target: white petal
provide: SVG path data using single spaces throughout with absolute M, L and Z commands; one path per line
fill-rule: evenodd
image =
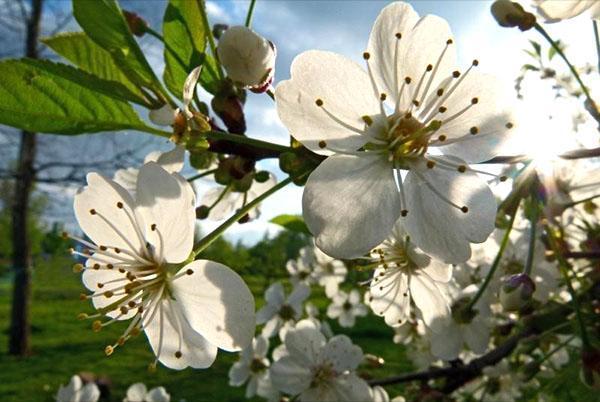
M 331 363 L 335 371 L 339 373 L 345 372 L 347 370 L 355 370 L 363 359 L 363 353 L 360 347 L 354 345 L 350 339 L 344 335 L 336 335 L 328 341 L 321 355 L 321 362 L 327 362 Z
M 96 173 L 89 173 L 87 177 L 87 186 L 79 190 L 74 199 L 74 209 L 77 220 L 84 233 L 96 244 L 130 251 L 139 255 L 145 246 L 136 230 L 136 226 L 142 225 L 142 222 L 135 222 L 134 212 L 134 202 L 128 192 L 115 182 Z M 123 204 L 123 209 L 116 206 Z
M 362 157 L 335 155 L 324 160 L 309 177 L 303 195 L 303 214 L 307 225 L 316 238 L 316 245 L 326 253 L 337 258 L 355 258 L 361 256 L 383 241 L 390 233 L 394 224 L 400 213 L 400 201 L 391 166 L 380 156 L 366 156 Z
M 175 115 L 175 110 L 168 104 L 166 104 L 161 107 L 157 109 L 153 109 L 149 111 L 149 115 L 148 116 L 150 121 L 155 124 L 161 126 L 169 126 L 174 123 Z
M 570 19 L 583 13 L 592 7 L 596 4 L 596 0 L 563 0 L 559 1 L 551 0 L 553 1 L 546 0 L 544 1 L 538 1 L 538 13 L 548 21 L 545 22 L 555 22 L 566 19 Z
M 334 389 L 337 396 L 336 400 L 351 402 L 358 402 L 371 401 L 370 389 L 365 381 L 354 373 L 349 373 L 337 377 L 334 382 Z
M 257 386 L 257 380 L 256 376 L 252 376 L 248 382 L 245 393 L 245 397 L 248 399 L 252 398 L 256 394 Z
M 296 326 L 288 331 L 285 338 L 285 344 L 289 354 L 294 360 L 307 367 L 310 367 L 318 361 L 321 350 L 327 341 L 315 323 L 310 320 L 303 320 L 298 322 Z
M 419 20 L 412 30 L 401 40 L 406 40 L 408 43 L 398 57 L 402 61 L 401 78 L 410 77 L 412 81 L 408 88 L 412 97 L 422 103 L 424 92 L 427 88 L 427 93 L 436 92 L 443 80 L 452 74 L 456 67 L 456 57 L 455 44 L 447 45 L 447 41 L 453 38 L 449 25 L 444 19 L 433 15 L 426 15 Z M 418 87 L 418 83 L 430 64 L 432 65 L 432 71 L 425 74 L 424 79 L 418 94 L 415 93 Z M 443 58 L 439 59 L 444 51 Z
M 463 326 L 463 335 L 465 342 L 474 353 L 478 354 L 482 354 L 486 352 L 488 346 L 489 340 L 489 330 L 487 326 L 483 323 L 481 318 L 476 317 L 471 323 Z
M 266 304 L 257 311 L 256 316 L 256 324 L 259 325 L 263 324 L 270 320 L 278 313 L 279 309 L 273 305 L 269 304 Z
M 309 367 L 302 364 L 290 356 L 284 356 L 273 364 L 270 370 L 271 380 L 274 387 L 280 391 L 292 395 L 298 394 L 309 387 L 312 380 L 312 376 Z
M 438 282 L 445 283 L 449 282 L 452 277 L 452 266 L 444 263 L 435 259 L 431 259 L 429 265 L 420 269 L 429 276 L 433 280 Z
M 146 223 L 145 232 L 147 237 L 155 247 L 157 253 L 165 261 L 171 263 L 180 263 L 186 260 L 192 251 L 196 216 L 195 215 L 195 199 L 191 186 L 177 173 L 171 174 L 154 162 L 149 162 L 140 169 L 137 186 L 137 200 L 139 213 L 143 216 Z M 151 229 L 156 224 L 155 230 Z
M 371 282 L 370 292 L 372 298 L 369 305 L 375 314 L 384 317 L 387 325 L 394 326 L 398 326 L 406 321 L 410 313 L 410 298 L 408 292 L 408 284 L 407 275 L 398 270 L 394 275 L 388 272 L 386 276 L 380 276 L 386 271 L 382 268 L 378 268 L 374 273 L 373 279 Z
M 185 153 L 185 147 L 178 145 L 172 150 L 161 154 L 156 161 L 163 169 L 170 173 L 176 173 L 181 171 L 183 167 L 184 163 Z
M 371 56 L 369 60 L 378 86 L 381 92 L 388 94 L 390 100 L 395 102 L 399 91 L 398 82 L 402 83 L 406 75 L 401 75 L 402 66 L 411 61 L 406 59 L 400 59 L 399 56 L 404 53 L 411 31 L 419 19 L 418 15 L 409 3 L 399 2 L 394 2 L 383 8 L 376 20 L 370 33 L 368 49 Z M 403 36 L 399 41 L 396 36 L 397 32 Z M 398 47 L 398 55 L 396 56 L 396 47 Z
M 356 289 L 352 289 L 349 294 L 348 299 L 349 303 L 353 304 L 354 305 L 360 302 L 361 298 L 359 291 Z
M 211 366 L 216 357 L 217 351 L 217 347 L 208 342 L 202 335 L 194 331 L 180 310 L 180 302 L 163 299 L 161 303 L 163 311 L 162 316 L 162 323 L 160 309 L 156 314 L 153 319 L 144 329 L 155 355 L 158 354 L 161 337 L 161 323 L 162 325 L 162 347 L 160 351 L 159 361 L 167 367 L 178 370 L 180 370 L 190 366 L 194 368 L 206 368 Z M 181 357 L 177 358 L 175 354 L 179 351 L 181 352 Z M 181 334 L 179 334 L 179 328 L 181 325 Z M 181 346 L 179 340 L 181 335 Z
M 300 283 L 296 285 L 288 297 L 287 302 L 296 312 L 302 313 L 302 305 L 307 298 L 310 294 L 310 287 L 304 283 Z
M 283 286 L 281 282 L 276 282 L 269 286 L 265 293 L 265 301 L 270 305 L 276 306 L 278 310 L 282 306 L 285 301 L 285 292 Z
M 235 387 L 240 386 L 245 383 L 250 375 L 250 369 L 248 365 L 242 362 L 236 362 L 229 371 L 229 385 Z
M 142 383 L 134 383 L 127 389 L 126 396 L 128 402 L 144 402 L 147 391 L 146 385 Z
M 116 171 L 113 177 L 114 181 L 121 186 L 130 193 L 132 197 L 135 197 L 136 186 L 137 182 L 137 177 L 140 170 L 135 168 L 130 167 L 125 169 L 120 169 Z
M 197 260 L 183 267 L 180 273 L 190 269 L 194 271 L 192 275 L 186 275 L 172 283 L 172 291 L 191 327 L 203 336 L 211 343 L 222 349 L 229 351 L 237 351 L 243 349 L 251 343 L 255 328 L 255 322 L 254 299 L 248 287 L 239 275 L 225 265 L 206 260 Z
M 365 124 L 361 116 L 379 114 L 379 99 L 374 93 L 367 73 L 357 64 L 346 57 L 329 52 L 313 50 L 302 53 L 294 59 L 291 68 L 291 79 L 278 84 L 275 94 L 278 115 L 293 136 L 314 152 L 327 155 L 331 153 L 319 147 L 319 141 L 326 141 L 327 145 L 335 149 L 356 150 L 366 143 L 368 138 L 343 126 L 330 117 L 325 111 L 326 110 L 336 118 L 356 129 L 363 131 Z M 323 101 L 323 107 L 316 106 L 317 98 Z
M 354 326 L 356 321 L 355 316 L 350 312 L 343 309 L 342 310 L 338 318 L 338 321 L 341 327 L 348 328 L 350 328 Z
M 261 335 L 266 337 L 268 338 L 272 337 L 278 333 L 280 333 L 283 324 L 284 324 L 282 319 L 277 315 L 276 315 L 267 322 L 266 323 L 262 330 Z M 281 333 L 280 336 L 282 337 Z
M 329 318 L 335 319 L 339 317 L 342 313 L 343 310 L 341 306 L 333 303 L 328 306 L 327 311 L 326 313 Z
M 496 209 L 496 201 L 493 194 L 485 182 L 476 174 L 469 171 L 461 173 L 455 170 L 448 170 L 436 167 L 429 169 L 422 163 L 413 165 L 406 177 L 405 184 L 408 214 L 404 221 L 405 227 L 411 238 L 423 251 L 440 260 L 450 263 L 460 263 L 465 261 L 471 256 L 470 243 L 480 243 L 485 241 L 494 228 Z M 468 212 L 464 213 L 459 209 L 447 203 L 430 189 L 426 182 L 459 207 L 468 206 Z M 461 164 L 458 159 L 450 159 L 455 164 Z
M 170 400 L 170 395 L 169 395 L 164 387 L 156 387 L 152 389 L 151 389 L 146 396 L 146 402 L 169 402 Z
M 471 71 L 443 104 L 447 109 L 443 115 L 437 115 L 436 119 L 443 120 L 452 116 L 470 105 L 473 98 L 477 98 L 478 102 L 470 107 L 458 117 L 447 123 L 442 124 L 439 134 L 446 134 L 447 140 L 438 147 L 442 153 L 460 158 L 469 163 L 476 163 L 491 159 L 499 153 L 516 130 L 516 118 L 512 110 L 508 107 L 506 90 L 500 81 L 493 76 Z M 471 128 L 476 128 L 476 134 L 471 134 Z M 431 97 L 438 97 L 435 93 Z M 454 144 L 453 140 L 460 140 Z
M 448 361 L 456 359 L 463 346 L 463 340 L 461 332 L 457 325 L 452 322 L 445 330 L 438 333 L 433 332 L 430 334 L 431 352 L 435 357 Z
M 441 331 L 450 317 L 451 312 L 449 303 L 434 281 L 423 275 L 416 273 L 410 277 L 410 291 L 413 300 L 421 312 L 425 324 L 434 331 Z
M 100 391 L 98 387 L 95 383 L 91 382 L 85 385 L 79 392 L 78 402 L 97 402 L 100 397 Z
M 261 336 L 257 336 L 253 341 L 253 345 L 254 355 L 258 357 L 266 357 L 269 347 L 269 339 Z

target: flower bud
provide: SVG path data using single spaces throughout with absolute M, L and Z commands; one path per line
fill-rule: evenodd
M 503 307 L 507 311 L 517 311 L 529 304 L 530 301 L 535 290 L 535 283 L 526 273 L 521 273 L 510 276 L 504 280 L 501 286 L 500 295 L 500 301 Z
M 491 12 L 494 17 L 501 27 L 518 27 L 522 32 L 530 29 L 536 24 L 536 18 L 532 13 L 526 12 L 520 4 L 507 0 L 496 0 L 491 7 Z
M 143 36 L 146 32 L 148 27 L 148 22 L 135 13 L 123 10 L 123 14 L 130 30 L 134 35 L 139 37 Z
M 276 52 L 272 43 L 245 26 L 233 26 L 226 30 L 222 35 L 219 41 L 217 52 L 220 60 L 230 79 L 240 85 L 248 88 L 256 92 L 265 92 L 272 81 L 274 71 Z

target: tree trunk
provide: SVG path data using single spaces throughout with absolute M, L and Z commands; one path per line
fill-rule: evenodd
M 36 149 L 36 134 L 22 130 L 12 211 L 12 224 L 13 266 L 15 273 L 14 280 L 9 345 L 9 353 L 13 355 L 25 356 L 30 353 L 30 307 L 31 285 L 31 248 L 28 230 L 28 212 L 30 197 L 35 177 L 34 165 Z M 43 0 L 32 0 L 31 13 L 27 22 L 26 55 L 31 58 L 37 58 L 37 47 Z

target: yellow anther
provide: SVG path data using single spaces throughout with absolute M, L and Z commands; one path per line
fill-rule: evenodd
M 106 346 L 104 351 L 106 355 L 106 356 L 110 356 L 114 351 L 114 350 L 113 346 L 109 345 L 107 346 Z
M 73 272 L 75 273 L 79 273 L 83 271 L 84 270 L 84 266 L 81 264 L 74 264 L 72 268 Z
M 102 326 L 102 324 L 100 320 L 97 320 L 92 323 L 92 330 L 95 332 L 99 332 L 101 330 Z
M 88 318 L 89 317 L 87 313 L 80 313 L 77 315 L 77 319 L 80 320 L 84 320 Z

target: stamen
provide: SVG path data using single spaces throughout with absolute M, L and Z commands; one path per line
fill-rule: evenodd
M 437 61 L 432 73 L 429 78 L 428 82 L 424 90 L 420 100 L 420 104 L 421 102 L 422 104 L 425 99 L 430 87 L 442 61 L 445 54 L 449 46 L 453 43 L 452 39 L 449 39 L 446 43 L 446 45 L 442 51 Z
M 425 183 L 427 187 L 443 201 L 452 206 L 460 210 L 464 213 L 468 213 L 468 207 L 464 206 L 460 206 L 450 200 L 441 193 L 419 173 L 415 170 L 414 169 L 414 173 Z
M 332 119 L 333 121 L 346 129 L 359 134 L 364 135 L 365 133 L 364 131 L 349 124 L 336 117 L 324 107 L 324 103 L 321 99 L 317 99 L 315 103 L 319 107 L 326 113 L 328 117 Z

